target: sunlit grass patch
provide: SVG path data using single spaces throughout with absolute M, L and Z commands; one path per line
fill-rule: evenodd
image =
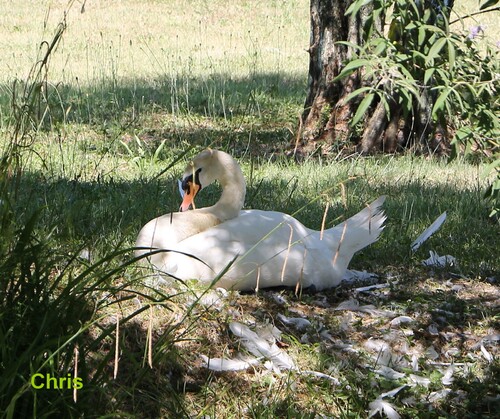
M 371 402 L 384 393 L 405 385 L 397 395 L 386 397 L 403 416 L 493 414 L 498 398 L 498 294 L 497 225 L 488 219 L 482 192 L 487 181 L 480 176 L 481 164 L 460 160 L 450 163 L 412 156 L 355 158 L 317 156 L 299 164 L 283 156 L 281 148 L 293 142 L 307 78 L 308 14 L 307 1 L 211 2 L 124 2 L 85 2 L 85 11 L 72 9 L 62 44 L 50 63 L 41 109 L 27 107 L 26 146 L 16 150 L 13 166 L 0 158 L 0 324 L 1 414 L 50 416 L 54 414 L 174 417 L 363 417 L 369 414 Z M 358 284 L 342 286 L 319 295 L 282 290 L 245 294 L 233 292 L 217 300 L 198 284 L 165 286 L 148 270 L 131 263 L 136 234 L 146 221 L 179 208 L 177 180 L 189 158 L 206 146 L 227 150 L 239 159 L 249 186 L 245 207 L 291 213 L 310 228 L 320 229 L 327 204 L 326 227 L 343 221 L 379 195 L 386 194 L 387 225 L 379 242 L 357 254 L 350 267 L 376 272 L 384 288 L 367 293 L 355 290 Z M 45 22 L 46 4 L 29 2 L 2 14 L 0 113 L 0 151 L 8 151 L 12 137 L 12 79 L 26 77 L 42 37 L 49 38 L 64 3 L 52 2 Z M 235 320 L 253 329 L 271 324 L 282 332 L 277 345 L 294 360 L 298 370 L 272 371 L 263 362 L 242 372 L 215 373 L 204 367 L 200 355 L 232 358 L 245 349 L 228 327 Z M 73 390 L 35 392 L 28 381 L 36 370 L 62 376 L 77 374 L 84 381 L 74 400 Z M 413 255 L 410 242 L 445 210 L 449 214 L 446 223 Z M 431 270 L 420 265 L 429 250 L 455 256 L 459 266 Z M 392 365 L 401 376 L 395 379 L 381 376 L 381 341 L 386 341 L 401 364 Z M 216 202 L 221 189 L 214 185 L 200 193 L 200 207 Z M 307 319 L 312 324 L 302 331 L 284 323 L 278 315 Z M 336 310 L 341 303 L 355 298 L 366 311 Z M 442 383 L 448 367 L 457 364 L 452 383 Z M 339 380 L 338 386 L 332 380 L 300 373 L 309 369 Z M 412 317 L 409 324 L 391 325 L 394 316 Z M 14 99 L 18 99 L 24 85 L 19 82 Z M 410 365 L 415 354 L 418 371 Z M 409 374 L 421 376 L 419 384 Z

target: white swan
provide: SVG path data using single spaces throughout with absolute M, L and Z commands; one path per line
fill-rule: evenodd
M 244 203 L 246 188 L 245 179 L 237 162 L 226 153 L 209 149 L 200 153 L 187 165 L 183 178 L 183 186 L 185 193 L 179 212 L 170 213 L 156 218 L 148 222 L 140 231 L 136 241 L 136 247 L 142 248 L 136 251 L 136 257 L 157 249 L 171 249 L 181 241 L 237 216 Z M 209 185 L 215 181 L 219 181 L 223 189 L 221 197 L 215 205 L 186 212 L 194 203 L 194 197 L 201 188 Z M 155 266 L 165 266 L 169 253 L 158 253 L 147 258 Z M 175 265 L 175 255 L 172 261 Z
M 216 178 L 220 181 L 223 191 L 220 201 L 212 207 L 164 216 L 151 221 L 142 229 L 137 242 L 138 246 L 166 249 L 176 251 L 156 255 L 152 263 L 158 270 L 184 280 L 195 279 L 210 283 L 229 265 L 227 272 L 217 281 L 216 286 L 228 289 L 247 290 L 276 286 L 300 286 L 305 288 L 313 286 L 318 290 L 333 287 L 339 284 L 354 253 L 377 240 L 383 228 L 384 217 L 381 207 L 385 197 L 381 197 L 360 212 L 339 225 L 321 232 L 309 229 L 288 214 L 271 211 L 250 210 L 238 211 L 242 206 L 245 193 L 245 183 L 239 166 L 228 154 L 218 151 L 206 151 L 193 160 L 193 165 L 187 168 L 183 180 L 183 188 L 188 191 L 188 200 L 180 208 L 185 209 L 200 187 L 205 187 Z M 187 255 L 194 256 L 202 261 L 197 260 Z

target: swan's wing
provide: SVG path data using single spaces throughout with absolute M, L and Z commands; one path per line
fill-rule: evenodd
M 240 216 L 188 238 L 180 243 L 176 248 L 186 253 L 193 254 L 206 262 L 212 269 L 212 276 L 226 267 L 228 262 L 237 256 L 240 257 L 226 276 L 235 279 L 249 276 L 254 284 L 256 276 L 262 276 L 266 281 L 266 286 L 281 285 L 284 276 L 296 276 L 302 267 L 305 250 L 304 239 L 310 235 L 311 231 L 289 215 L 277 212 L 252 210 L 241 212 Z M 183 265 L 183 272 L 187 275 L 202 280 L 209 273 L 197 263 L 186 261 Z M 271 279 L 277 283 L 270 284 Z

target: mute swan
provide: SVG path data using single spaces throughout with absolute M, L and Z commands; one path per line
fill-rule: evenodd
M 246 192 L 246 185 L 244 177 L 238 164 L 233 158 L 226 153 L 220 151 L 208 149 L 200 153 L 187 165 L 183 178 L 183 187 L 185 191 L 184 199 L 178 212 L 170 213 L 156 218 L 148 222 L 140 231 L 136 241 L 136 247 L 141 248 L 136 251 L 136 257 L 157 249 L 171 249 L 176 244 L 189 237 L 197 234 L 225 221 L 238 216 L 240 210 L 243 206 Z M 209 185 L 215 181 L 219 181 L 223 189 L 221 197 L 215 205 L 186 212 L 194 203 L 194 197 L 201 188 Z M 151 255 L 148 259 L 154 266 L 164 265 L 167 253 Z
M 239 211 L 243 204 L 245 193 L 245 182 L 238 164 L 225 152 L 208 150 L 201 153 L 186 170 L 183 179 L 183 188 L 187 192 L 181 210 L 186 210 L 199 189 L 218 179 L 223 187 L 222 196 L 218 203 L 211 207 L 167 215 L 151 221 L 140 231 L 136 246 L 176 250 L 154 255 L 151 262 L 159 271 L 183 280 L 194 279 L 209 283 L 233 261 L 226 273 L 217 281 L 216 286 L 228 289 L 247 290 L 277 286 L 289 286 L 314 287 L 317 291 L 339 285 L 354 253 L 376 241 L 382 230 L 385 217 L 381 208 L 386 197 L 381 197 L 360 212 L 339 225 L 321 232 L 309 229 L 290 215 L 273 211 L 249 210 Z

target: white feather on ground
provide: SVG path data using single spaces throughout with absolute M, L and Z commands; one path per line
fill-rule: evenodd
M 354 299 L 350 299 L 342 302 L 338 304 L 338 306 L 333 310 L 342 310 L 355 311 L 364 312 L 373 315 L 388 316 L 392 316 L 395 314 L 388 311 L 381 310 L 377 309 L 374 305 L 365 305 L 361 306 L 358 300 Z
M 297 318 L 287 317 L 280 313 L 278 315 L 277 313 L 277 318 L 287 326 L 291 326 L 300 331 L 304 330 L 311 326 L 311 322 L 309 320 L 302 318 Z
M 200 355 L 204 363 L 204 366 L 210 370 L 219 372 L 228 371 L 240 371 L 245 370 L 259 363 L 261 359 L 255 358 L 249 358 L 245 360 L 235 359 L 213 358 L 209 358 L 204 355 Z
M 445 211 L 443 214 L 442 214 L 411 244 L 411 248 L 414 253 L 432 234 L 433 234 L 439 229 L 446 219 L 447 215 Z
M 258 357 L 262 356 L 272 362 L 273 366 L 279 370 L 284 369 L 294 369 L 295 365 L 292 359 L 284 352 L 280 350 L 274 342 L 270 344 L 256 333 L 252 331 L 246 326 L 237 322 L 231 322 L 229 327 L 233 334 L 240 338 L 241 344 L 252 354 Z
M 425 266 L 437 267 L 442 268 L 448 266 L 452 266 L 456 265 L 456 260 L 453 256 L 449 255 L 440 256 L 435 252 L 431 250 L 430 252 L 429 250 L 430 257 L 421 263 Z
M 381 414 L 385 415 L 388 419 L 399 419 L 400 416 L 395 409 L 392 404 L 386 401 L 381 398 L 378 398 L 369 404 L 369 418 L 374 416 L 377 414 Z

